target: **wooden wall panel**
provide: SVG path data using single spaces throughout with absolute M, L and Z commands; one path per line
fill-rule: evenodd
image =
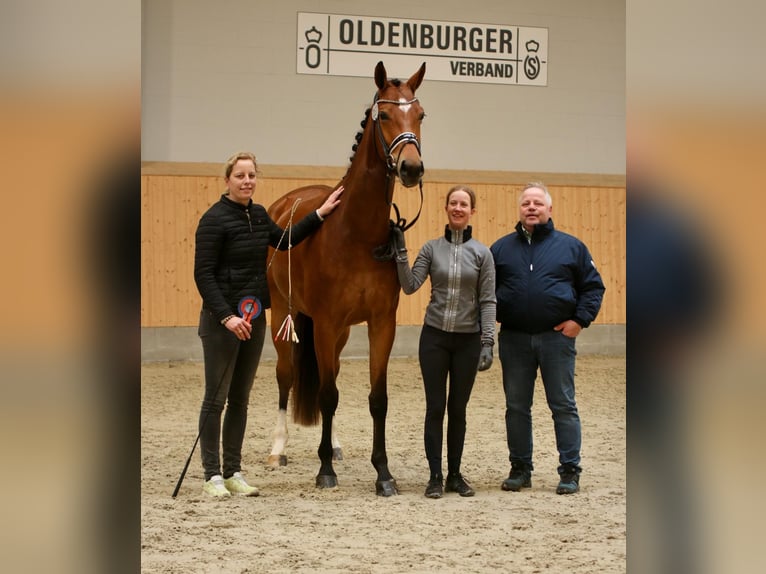
M 223 178 L 208 169 L 187 170 L 194 175 L 183 175 L 183 164 L 173 164 L 166 174 L 154 166 L 142 172 L 142 288 L 141 325 L 147 327 L 196 326 L 201 301 L 193 279 L 194 235 L 199 218 L 224 192 Z M 553 217 L 557 228 L 577 236 L 588 245 L 607 286 L 604 304 L 596 322 L 600 324 L 625 324 L 625 184 L 604 186 L 577 181 L 577 185 L 548 184 L 554 201 Z M 422 212 L 418 221 L 406 234 L 411 262 L 425 241 L 442 234 L 446 221 L 444 206 L 447 191 L 456 183 L 468 183 L 477 194 L 477 211 L 472 221 L 475 237 L 487 245 L 513 229 L 518 218 L 517 197 L 523 182 L 502 183 L 470 173 L 454 172 L 448 181 L 425 181 L 423 188 Z M 339 178 L 337 170 L 316 169 L 317 179 L 301 178 L 261 174 L 256 193 L 257 201 L 267 206 L 288 191 L 309 183 L 336 184 Z M 420 325 L 431 289 L 427 283 L 413 295 L 401 295 L 397 317 L 400 325 Z M 393 197 L 402 217 L 411 222 L 421 203 L 418 188 L 404 188 L 397 184 Z M 464 174 L 467 179 L 454 179 Z

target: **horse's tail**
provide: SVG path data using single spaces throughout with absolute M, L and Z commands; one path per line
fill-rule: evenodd
M 299 312 L 295 319 L 294 327 L 301 341 L 293 346 L 293 369 L 294 377 L 292 390 L 293 394 L 292 401 L 294 422 L 303 425 L 315 425 L 320 421 L 319 392 L 320 382 L 314 342 L 313 319 Z

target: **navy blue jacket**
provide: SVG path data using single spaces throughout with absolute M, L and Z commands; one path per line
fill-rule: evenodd
M 584 328 L 590 325 L 600 310 L 605 287 L 586 246 L 577 238 L 554 229 L 553 222 L 550 218 L 547 223 L 535 225 L 531 243 L 526 240 L 520 221 L 516 226 L 516 231 L 497 240 L 491 247 L 496 269 L 497 320 L 503 328 L 535 334 L 545 331 L 566 320 L 574 320 Z
M 201 216 L 196 235 L 194 277 L 205 308 L 210 310 L 218 321 L 231 314 L 237 314 L 239 300 L 245 296 L 257 296 L 264 309 L 270 308 L 270 298 L 266 276 L 267 255 L 269 246 L 284 250 L 288 248 L 287 236 L 283 238 L 283 229 L 272 220 L 263 206 L 250 201 L 248 207 L 233 201 L 225 194 Z M 315 210 L 293 225 L 291 240 L 293 246 L 297 245 L 322 224 Z

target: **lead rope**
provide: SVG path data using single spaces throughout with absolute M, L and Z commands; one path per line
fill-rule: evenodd
M 288 313 L 282 323 L 273 341 L 280 339 L 283 341 L 291 341 L 296 344 L 300 342 L 295 329 L 294 322 L 291 315 L 292 306 L 291 301 L 292 286 L 291 279 L 291 257 L 292 241 L 291 243 L 293 217 L 297 207 L 302 199 L 298 197 L 291 208 L 289 220 L 276 249 L 267 267 L 267 271 L 271 265 L 279 247 L 286 233 L 288 234 L 288 296 Z

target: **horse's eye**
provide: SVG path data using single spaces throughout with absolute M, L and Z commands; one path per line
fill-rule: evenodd
M 389 120 L 391 119 L 389 115 L 389 114 L 384 111 L 380 111 L 379 118 L 382 121 Z
M 425 112 L 421 112 L 421 113 L 419 117 L 419 121 L 421 121 L 421 122 L 425 119 L 426 115 Z

